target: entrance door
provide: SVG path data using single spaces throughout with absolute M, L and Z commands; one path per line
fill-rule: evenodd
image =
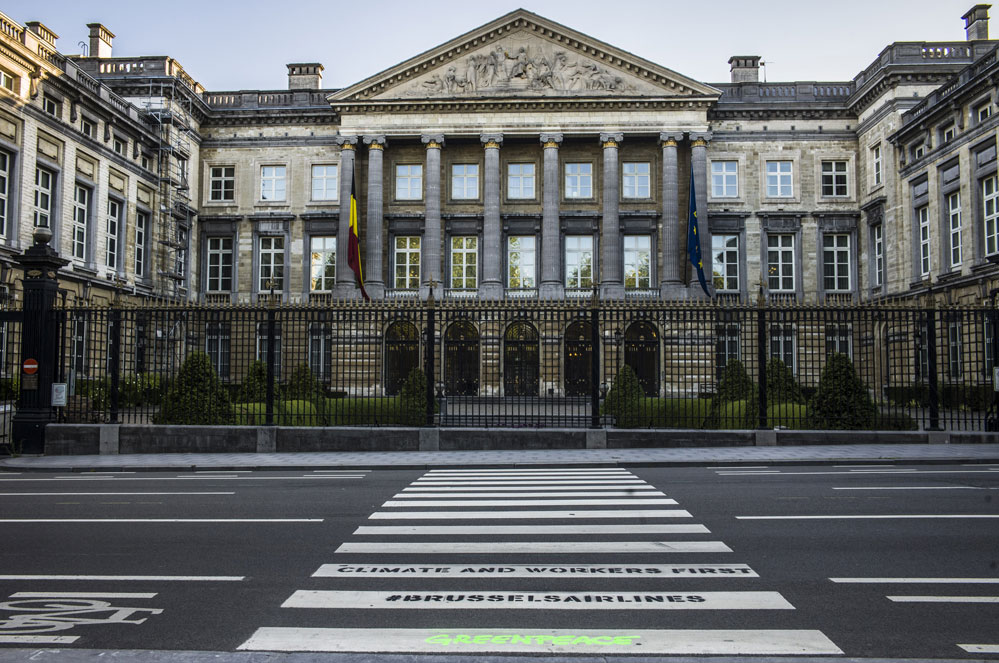
M 445 333 L 444 346 L 445 390 L 448 395 L 474 396 L 478 394 L 479 382 L 479 333 L 469 321 L 459 321 L 451 324 Z
M 592 371 L 591 364 L 592 350 L 591 325 L 583 321 L 577 321 L 568 326 L 565 337 L 565 392 L 567 396 L 590 396 L 592 389 Z
M 631 367 L 635 372 L 646 396 L 653 397 L 659 394 L 659 376 L 660 354 L 659 336 L 655 327 L 650 322 L 635 322 L 626 329 L 624 340 L 625 344 L 624 355 L 625 364 Z
M 385 333 L 385 349 L 384 382 L 386 395 L 398 395 L 404 383 L 411 371 L 419 366 L 419 335 L 417 327 L 410 321 L 396 321 L 389 326 Z
M 504 336 L 503 365 L 504 369 L 504 395 L 509 396 L 537 396 L 539 391 L 539 338 L 537 330 L 530 324 L 525 322 L 515 322 L 508 327 Z

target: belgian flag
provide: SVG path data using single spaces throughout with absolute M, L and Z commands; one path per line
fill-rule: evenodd
M 353 270 L 361 293 L 365 301 L 371 301 L 364 287 L 359 246 L 358 227 L 358 219 L 354 169 L 352 167 L 349 207 L 348 263 L 349 267 Z

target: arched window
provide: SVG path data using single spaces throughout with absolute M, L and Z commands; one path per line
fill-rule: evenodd
M 408 376 L 413 370 L 419 367 L 419 333 L 417 327 L 412 322 L 401 320 L 389 325 L 385 332 L 384 369 L 384 382 L 386 395 L 397 395 Z
M 504 396 L 537 396 L 539 392 L 539 337 L 537 329 L 528 322 L 515 322 L 508 327 L 504 335 L 503 365 Z
M 642 321 L 632 323 L 626 330 L 624 337 L 624 358 L 625 364 L 632 367 L 636 374 L 646 396 L 657 396 L 659 392 L 660 380 L 660 348 L 658 331 L 651 323 Z
M 477 395 L 479 386 L 479 355 L 480 351 L 479 334 L 476 328 L 469 321 L 458 321 L 451 324 L 446 330 L 444 340 L 444 360 L 445 388 L 447 395 Z

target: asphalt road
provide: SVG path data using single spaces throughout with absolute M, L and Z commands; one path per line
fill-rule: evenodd
M 95 473 L 0 473 L 0 649 L 0 659 L 35 650 L 107 650 L 373 652 L 485 655 L 558 653 L 569 656 L 787 655 L 937 659 L 999 659 L 999 465 L 818 465 L 720 468 L 575 468 L 471 470 Z

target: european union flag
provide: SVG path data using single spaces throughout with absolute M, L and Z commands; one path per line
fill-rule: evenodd
M 696 271 L 699 282 L 706 295 L 711 296 L 707 286 L 704 272 L 697 216 L 694 176 L 693 169 L 691 168 L 689 195 L 688 234 L 687 241 L 688 255 L 691 263 Z

